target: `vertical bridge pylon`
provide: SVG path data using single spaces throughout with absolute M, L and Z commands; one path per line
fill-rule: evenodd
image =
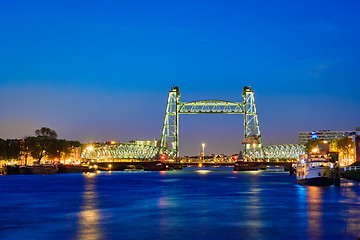
M 242 95 L 242 102 L 233 102 L 217 100 L 205 100 L 189 102 L 184 103 L 180 102 L 180 91 L 178 87 L 172 87 L 169 92 L 161 140 L 161 147 L 170 148 L 176 156 L 179 156 L 179 114 L 244 114 L 244 152 L 249 156 L 257 158 L 263 158 L 264 156 L 263 148 L 260 131 L 255 102 L 254 93 L 250 87 L 244 87 Z

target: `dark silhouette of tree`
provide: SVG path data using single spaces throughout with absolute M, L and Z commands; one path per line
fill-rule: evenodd
M 53 141 L 53 142 L 49 147 L 49 156 L 53 158 L 57 158 L 60 161 L 63 156 L 66 157 L 71 151 L 71 147 L 70 142 L 64 139 L 58 139 L 60 140 Z
M 0 159 L 8 160 L 11 159 L 19 159 L 20 153 L 20 141 L 18 140 L 12 140 L 8 139 L 6 140 L 0 139 Z
M 322 143 L 323 142 L 319 139 L 310 139 L 305 145 L 305 151 L 306 153 L 310 153 L 313 149 L 317 147 L 317 145 Z
M 0 138 L 0 159 L 6 159 L 6 149 L 5 151 L 6 142 L 5 140 Z
M 20 144 L 19 140 L 7 140 L 7 158 L 10 159 L 19 159 L 20 155 Z
M 71 146 L 72 147 L 82 147 L 82 144 L 78 141 L 69 141 L 69 143 Z
M 343 153 L 343 155 L 350 155 L 351 153 L 351 149 L 355 148 L 354 147 L 354 143 L 352 138 L 350 137 L 344 137 L 346 138 L 342 138 L 334 140 L 333 141 L 332 143 L 334 146 L 338 151 Z
M 41 160 L 42 156 L 42 151 L 39 143 L 37 138 L 32 136 L 28 136 L 24 138 L 25 146 L 25 147 L 32 157 L 34 159 L 40 159 L 39 161 Z
M 25 143 L 34 159 L 38 159 L 38 163 L 40 163 L 41 159 L 45 156 L 50 154 L 53 150 L 52 151 L 51 146 L 56 140 L 57 142 L 57 135 L 56 131 L 46 127 L 42 127 L 42 128 L 35 131 L 35 137 L 27 137 L 24 139 Z

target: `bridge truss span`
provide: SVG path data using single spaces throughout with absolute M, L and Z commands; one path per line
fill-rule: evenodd
M 244 137 L 242 142 L 244 145 L 244 154 L 253 159 L 294 159 L 299 157 L 304 154 L 305 146 L 296 144 L 288 144 L 263 147 L 255 102 L 254 91 L 249 87 L 245 86 L 243 89 L 241 102 L 235 102 L 219 100 L 204 100 L 188 102 L 180 102 L 180 91 L 178 87 L 172 87 L 169 92 L 166 109 L 160 145 L 142 145 L 131 143 L 121 143 L 114 145 L 101 146 L 91 150 L 84 150 L 81 156 L 86 159 L 94 159 L 108 161 L 108 160 L 129 159 L 150 159 L 157 158 L 161 154 L 165 154 L 171 158 L 175 157 L 179 157 L 179 115 L 184 114 L 240 114 L 244 115 Z
M 96 148 L 92 150 L 85 150 L 82 154 L 82 158 L 88 159 L 107 160 L 131 159 L 151 159 L 155 157 L 159 154 L 165 154 L 169 156 L 175 156 L 175 152 L 171 150 L 166 148 L 162 148 L 148 145 L 139 145 L 131 143 L 120 143 L 115 145 L 109 145 Z
M 285 144 L 281 145 L 274 145 L 266 147 L 264 147 L 264 154 L 266 159 L 296 159 L 300 157 L 305 154 L 305 147 L 304 145 L 296 144 Z
M 244 114 L 244 104 L 242 103 L 233 102 L 217 100 L 204 100 L 200 101 L 196 101 L 184 103 L 179 103 L 179 113 L 182 114 L 199 114 L 204 113 L 209 114 L 213 113 L 214 114 Z

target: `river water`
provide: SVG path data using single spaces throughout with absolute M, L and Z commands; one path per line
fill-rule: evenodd
M 108 172 L 85 174 L 23 175 L 0 176 L 0 240 L 20 239 L 35 240 L 48 239 L 52 240 L 73 239 L 92 240 L 103 239 L 107 240 L 120 239 L 207 239 L 335 239 L 358 239 L 360 235 L 360 186 L 359 182 L 342 179 L 341 187 L 305 187 L 296 184 L 295 177 L 279 170 L 272 170 L 253 172 L 233 172 L 231 168 L 189 168 L 184 170 L 161 172 Z

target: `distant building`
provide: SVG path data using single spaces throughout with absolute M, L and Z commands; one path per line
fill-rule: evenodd
M 354 143 L 354 160 L 356 161 L 360 161 L 360 127 L 356 127 L 356 130 L 354 132 L 350 132 L 349 131 L 348 136 L 352 136 Z
M 136 140 L 130 141 L 128 142 L 133 143 L 137 145 L 145 146 L 149 146 L 158 147 L 160 145 L 160 141 L 159 141 L 156 139 L 152 140 L 154 141 L 146 140 L 147 141 L 140 140 Z
M 69 155 L 69 160 L 72 162 L 80 162 L 81 160 L 81 147 L 72 147 Z
M 355 161 L 360 161 L 360 135 L 356 135 L 354 136 L 355 150 Z
M 349 131 L 339 131 L 321 130 L 317 130 L 319 131 L 305 132 L 299 132 L 298 135 L 299 144 L 306 144 L 309 140 L 313 139 L 317 139 L 325 141 L 329 141 L 340 138 L 344 138 L 344 137 L 348 136 Z

